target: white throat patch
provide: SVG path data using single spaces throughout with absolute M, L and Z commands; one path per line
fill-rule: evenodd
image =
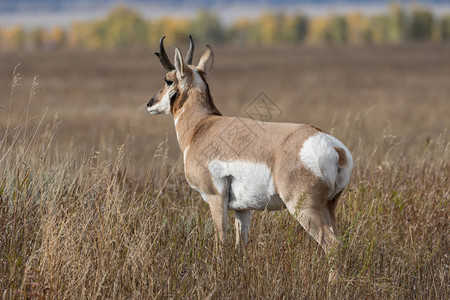
M 177 90 L 169 89 L 159 102 L 152 106 L 147 109 L 152 115 L 163 114 L 169 114 L 170 112 L 170 100 L 173 95 L 175 95 L 176 91 Z

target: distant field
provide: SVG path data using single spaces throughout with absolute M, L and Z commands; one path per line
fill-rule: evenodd
M 344 138 L 350 134 L 343 128 L 363 115 L 367 115 L 357 134 L 353 136 L 370 145 L 379 139 L 387 127 L 402 141 L 415 146 L 429 137 L 435 137 L 450 126 L 448 115 L 450 96 L 450 44 L 438 45 L 423 45 L 386 47 L 337 47 L 229 48 L 215 48 L 216 60 L 215 67 L 209 79 L 211 90 L 217 106 L 224 115 L 246 116 L 245 109 L 262 90 L 283 110 L 281 116 L 275 116 L 272 120 L 313 124 L 327 130 L 335 129 L 337 137 Z M 31 104 L 32 114 L 37 115 L 48 108 L 49 122 L 56 113 L 62 122 L 58 135 L 60 143 L 65 144 L 71 141 L 90 150 L 102 136 L 114 145 L 126 144 L 135 159 L 139 160 L 150 155 L 168 132 L 172 158 L 177 158 L 178 152 L 172 118 L 163 116 L 151 117 L 145 110 L 146 101 L 163 85 L 164 70 L 153 53 L 155 49 L 131 51 L 97 52 L 16 52 L 0 54 L 0 101 L 8 101 L 14 66 L 20 62 L 19 71 L 24 80 L 14 101 L 16 108 L 28 102 L 29 85 L 34 76 L 39 75 L 41 92 Z M 198 44 L 194 61 L 198 61 L 204 46 Z M 0 126 L 6 125 L 3 117 Z
M 345 267 L 337 286 L 327 286 L 328 258 L 287 212 L 256 213 L 250 232 L 250 244 L 243 258 L 234 252 L 232 243 L 234 231 L 230 226 L 228 241 L 223 253 L 213 252 L 212 225 L 207 206 L 184 181 L 172 118 L 168 116 L 150 116 L 145 109 L 146 102 L 163 84 L 164 71 L 154 54 L 154 50 L 31 52 L 0 52 L 0 287 L 6 299 L 24 297 L 117 298 L 245 298 L 366 299 L 387 298 L 448 299 L 450 295 L 449 275 L 450 185 L 449 181 L 450 75 L 450 44 L 412 44 L 395 46 L 325 47 L 215 48 L 215 67 L 208 80 L 215 103 L 224 115 L 246 116 L 245 109 L 260 92 L 265 92 L 282 111 L 271 120 L 312 124 L 332 133 L 349 146 L 356 163 L 350 187 L 338 205 L 338 222 L 345 248 L 337 255 Z M 13 69 L 20 62 L 18 70 L 23 80 L 15 89 L 9 115 L 9 103 Z M 28 106 L 31 82 L 37 74 L 40 89 Z M 204 46 L 198 44 L 194 61 L 198 61 Z M 5 132 L 9 133 L 8 139 L 2 140 Z

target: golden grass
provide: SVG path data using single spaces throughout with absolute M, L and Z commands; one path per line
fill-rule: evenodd
M 207 206 L 185 182 L 173 142 L 171 121 L 134 113 L 162 82 L 162 73 L 154 60 L 147 79 L 131 80 L 145 75 L 137 62 L 151 55 L 142 53 L 52 53 L 55 63 L 46 67 L 53 71 L 68 62 L 63 58 L 73 55 L 75 60 L 99 60 L 90 70 L 97 70 L 98 82 L 84 87 L 77 75 L 67 82 L 47 70 L 38 66 L 49 59 L 45 53 L 21 53 L 26 76 L 28 63 L 43 72 L 40 78 L 43 92 L 37 95 L 36 79 L 30 94 L 31 79 L 22 81 L 15 75 L 11 100 L 6 100 L 0 113 L 4 135 L 0 139 L 0 282 L 3 298 L 142 299 L 153 298 L 274 299 L 446 299 L 450 297 L 449 254 L 449 174 L 448 107 L 447 78 L 450 58 L 434 46 L 418 45 L 413 47 L 373 48 L 297 48 L 263 49 L 253 56 L 254 49 L 240 49 L 246 61 L 227 67 L 239 49 L 218 49 L 216 69 L 211 77 L 211 88 L 219 107 L 227 114 L 242 114 L 240 99 L 251 99 L 262 86 L 269 95 L 280 95 L 274 100 L 283 110 L 282 120 L 309 122 L 333 132 L 351 149 L 356 162 L 350 186 L 338 204 L 338 221 L 344 248 L 334 257 L 327 257 L 316 243 L 286 211 L 254 213 L 248 247 L 243 255 L 233 250 L 234 230 L 230 225 L 226 246 L 218 253 L 213 250 L 213 226 Z M 344 266 L 336 286 L 326 283 L 331 259 L 336 259 Z M 103 69 L 109 63 L 122 70 L 123 82 Z M 84 67 L 72 62 L 69 72 L 82 72 Z M 12 53 L 2 53 L 0 60 L 15 57 Z M 2 81 L 2 98 L 10 99 Z M 43 102 L 50 106 L 48 113 L 39 109 Z M 131 102 L 123 104 L 122 94 L 127 95 Z M 303 95 L 300 107 L 295 90 Z M 233 66 L 248 73 L 239 76 Z M 118 59 L 106 63 L 108 55 Z M 307 58 L 294 60 L 299 53 Z

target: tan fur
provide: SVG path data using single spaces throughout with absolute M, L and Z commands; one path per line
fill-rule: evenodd
M 222 242 L 225 240 L 227 223 L 228 205 L 227 191 L 217 191 L 209 171 L 209 163 L 216 159 L 223 161 L 239 161 L 264 164 L 270 169 L 276 191 L 289 211 L 321 246 L 328 253 L 336 242 L 337 229 L 335 215 L 336 204 L 341 192 L 329 200 L 329 186 L 303 165 L 299 153 L 305 141 L 323 130 L 310 125 L 285 123 L 270 123 L 241 118 L 222 116 L 214 104 L 205 77 L 212 67 L 212 52 L 210 47 L 202 58 L 201 68 L 183 65 L 184 85 L 170 109 L 176 120 L 176 131 L 180 147 L 184 155 L 184 165 L 186 178 L 190 185 L 202 192 L 209 203 L 217 234 L 216 238 Z M 243 240 L 246 244 L 248 228 L 241 228 L 237 219 L 236 224 L 237 235 L 236 244 Z M 339 166 L 348 165 L 345 149 L 335 148 L 339 158 Z M 166 79 L 172 81 L 180 88 L 181 86 L 175 70 L 166 74 Z M 250 211 L 241 211 L 236 216 L 244 220 L 251 218 Z M 203 82 L 196 81 L 194 72 L 198 73 Z M 164 95 L 164 87 L 158 96 Z M 209 70 L 204 73 L 205 68 Z
M 212 106 L 208 106 L 208 101 L 196 101 L 201 95 L 193 93 L 193 98 L 189 98 L 183 106 L 184 110 L 176 125 L 176 129 L 179 140 L 180 148 L 184 152 L 188 145 L 190 147 L 185 155 L 185 173 L 187 181 L 213 198 L 220 195 L 222 191 L 217 191 L 207 170 L 209 162 L 218 156 L 223 160 L 236 160 L 267 164 L 272 173 L 276 189 L 288 208 L 299 220 L 303 227 L 327 250 L 336 239 L 335 235 L 322 220 L 322 208 L 327 209 L 327 196 L 329 188 L 324 182 L 312 174 L 310 170 L 304 167 L 297 151 L 291 151 L 287 149 L 301 149 L 305 140 L 316 134 L 318 130 L 310 125 L 278 123 L 264 123 L 248 119 L 210 115 L 209 113 L 215 110 Z M 243 130 L 250 129 L 255 139 L 239 154 L 232 150 L 239 147 L 238 140 L 222 140 L 220 136 L 234 122 Z M 222 224 L 224 216 L 219 218 L 215 213 L 215 224 Z M 208 153 L 209 148 L 218 149 L 220 153 Z M 216 205 L 222 207 L 222 202 Z M 305 225 L 312 223 L 317 225 Z M 224 232 L 223 228 L 218 232 Z M 306 197 L 301 196 L 306 193 Z

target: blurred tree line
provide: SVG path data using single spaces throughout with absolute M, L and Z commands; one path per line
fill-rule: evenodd
M 398 43 L 411 40 L 428 40 L 437 41 L 450 40 L 450 15 L 437 18 L 428 9 L 416 5 L 408 7 L 393 3 L 384 14 L 369 16 L 356 11 L 344 15 L 332 14 L 328 16 L 310 17 L 300 14 L 291 14 L 267 12 L 255 19 L 243 18 L 225 27 L 218 16 L 206 11 L 200 11 L 194 19 L 164 18 L 153 20 L 146 20 L 135 11 L 124 6 L 115 7 L 105 18 L 89 22 L 75 22 L 68 28 L 57 26 L 51 29 L 37 28 L 26 30 L 20 25 L 7 28 L 0 28 L 0 49 L 39 48 L 53 49 L 60 48 L 86 48 L 91 49 L 106 48 L 155 46 L 162 35 L 166 35 L 171 42 L 186 42 L 188 34 L 192 34 L 198 39 L 214 44 L 224 43 L 250 45 L 290 44 L 297 43 L 349 43 L 353 44 L 368 43 L 380 44 L 387 43 Z

